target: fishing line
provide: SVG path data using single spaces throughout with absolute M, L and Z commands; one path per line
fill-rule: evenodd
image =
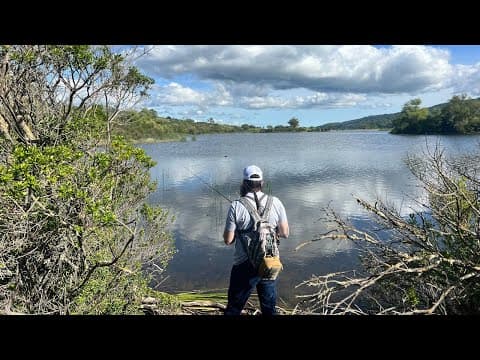
M 188 170 L 192 175 L 198 179 L 204 184 L 217 193 L 230 203 L 233 201 L 230 199 L 218 190 L 208 183 L 202 178 L 196 174 L 191 171 L 191 170 L 184 166 L 184 168 Z

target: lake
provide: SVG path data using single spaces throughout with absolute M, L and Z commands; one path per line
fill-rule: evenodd
M 403 161 L 408 153 L 422 152 L 427 144 L 433 148 L 438 140 L 450 155 L 477 150 L 480 136 L 420 136 L 392 135 L 383 131 L 340 131 L 336 132 L 196 135 L 196 141 L 159 143 L 139 145 L 158 163 L 150 172 L 159 185 L 148 201 L 169 209 L 175 220 L 171 226 L 177 251 L 164 273 L 153 285 L 157 290 L 173 292 L 206 289 L 228 289 L 234 246 L 225 246 L 222 236 L 229 202 L 204 183 L 209 184 L 230 199 L 238 199 L 243 167 L 254 164 L 264 171 L 265 190 L 280 198 L 285 206 L 290 226 L 290 238 L 281 240 L 280 251 L 284 269 L 280 276 L 278 288 L 280 301 L 292 305 L 297 302 L 295 295 L 301 292 L 294 287 L 314 274 L 322 275 L 329 272 L 348 270 L 358 265 L 350 242 L 327 240 L 315 242 L 295 251 L 296 246 L 331 228 L 322 220 L 323 210 L 328 204 L 342 216 L 361 228 L 371 225 L 368 215 L 356 202 L 352 195 L 371 201 L 378 197 L 396 205 L 405 216 L 416 207 L 412 198 L 423 195 Z

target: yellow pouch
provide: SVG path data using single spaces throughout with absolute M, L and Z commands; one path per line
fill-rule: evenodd
M 259 266 L 259 276 L 260 276 L 264 279 L 271 280 L 275 280 L 283 268 L 283 266 L 278 256 L 267 256 L 269 257 L 264 257 L 262 261 Z

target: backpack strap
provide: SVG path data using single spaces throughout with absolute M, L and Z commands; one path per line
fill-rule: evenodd
M 273 201 L 273 196 L 270 196 L 267 198 L 267 202 L 261 219 L 268 222 L 268 219 L 269 213 L 271 209 Z
M 257 211 L 249 201 L 244 197 L 240 197 L 239 201 L 240 201 L 245 208 L 246 208 L 250 215 L 253 221 L 253 225 L 255 225 L 259 220 L 260 222 L 261 218 Z
M 264 208 L 261 204 L 264 198 L 267 197 L 267 194 L 264 193 L 262 197 L 259 199 L 259 203 L 260 205 L 257 211 L 258 211 L 261 216 L 265 213 L 265 206 Z
M 251 217 L 251 222 L 250 220 L 251 225 L 249 225 L 247 229 L 242 231 L 240 230 L 236 230 L 236 233 L 239 234 L 246 233 L 252 230 L 260 219 L 260 217 L 256 209 L 251 203 L 252 202 L 248 201 L 246 197 L 240 197 L 239 202 L 246 208 L 249 213 Z M 240 236 L 239 240 L 244 250 L 247 255 L 250 262 L 253 266 L 253 260 L 248 250 L 248 244 L 246 244 L 241 236 Z
M 263 200 L 267 195 L 265 192 L 258 200 L 259 204 L 260 204 L 258 209 L 256 210 L 259 214 L 261 216 L 265 211 L 265 206 L 264 208 L 261 204 Z M 255 202 L 255 198 L 253 197 L 246 196 L 244 197 L 250 199 Z
M 260 204 L 263 199 L 264 198 L 268 195 L 265 193 L 263 195 L 259 200 Z

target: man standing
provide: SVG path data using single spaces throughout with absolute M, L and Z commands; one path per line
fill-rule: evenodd
M 262 279 L 248 258 L 247 250 L 247 244 L 243 244 L 238 232 L 247 231 L 254 226 L 252 217 L 247 209 L 240 200 L 234 200 L 229 208 L 223 237 L 226 245 L 230 245 L 235 242 L 234 262 L 231 272 L 227 307 L 224 315 L 240 315 L 240 314 L 255 286 L 259 297 L 262 315 L 272 315 L 276 314 L 277 280 Z M 264 194 L 262 190 L 264 183 L 262 171 L 258 166 L 252 165 L 245 168 L 243 172 L 243 181 L 240 188 L 240 194 L 244 201 L 250 202 L 260 215 L 269 210 L 268 222 L 274 226 L 279 237 L 287 238 L 289 234 L 289 227 L 284 206 L 280 200 L 273 196 Z M 266 209 L 268 197 L 272 197 L 270 209 Z

